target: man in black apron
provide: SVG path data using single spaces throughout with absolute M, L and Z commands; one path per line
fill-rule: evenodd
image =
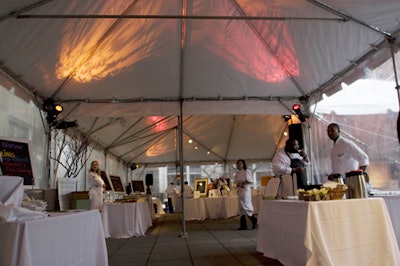
M 276 176 L 287 175 L 292 175 L 296 173 L 297 181 L 297 188 L 305 188 L 307 185 L 307 177 L 306 166 L 310 163 L 307 154 L 303 151 L 299 149 L 299 145 L 297 139 L 288 139 L 284 148 L 277 151 L 272 161 L 273 170 Z
M 304 189 L 307 185 L 307 175 L 305 165 L 302 160 L 301 160 L 297 158 L 289 158 L 291 159 L 290 167 L 293 169 L 291 174 L 292 176 L 295 172 L 296 173 L 297 181 L 297 186 L 299 190 L 299 188 L 303 188 Z M 290 157 L 289 154 L 287 155 Z

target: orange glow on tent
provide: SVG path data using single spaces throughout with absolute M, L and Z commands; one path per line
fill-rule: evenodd
M 113 31 L 107 32 L 118 21 L 115 19 L 98 19 L 94 20 L 71 20 L 65 28 L 59 57 L 59 63 L 56 68 L 56 75 L 58 79 L 63 79 L 72 76 L 75 81 L 83 83 L 101 79 L 107 76 L 112 76 L 132 65 L 151 56 L 158 39 L 166 39 L 165 34 L 166 28 L 174 27 L 174 22 L 168 21 L 163 24 L 163 29 L 154 30 L 156 21 L 152 20 L 144 19 L 135 20 L 134 22 L 127 20 L 119 21 Z M 110 1 L 97 12 L 107 14 L 112 10 L 116 13 L 120 13 L 119 10 L 125 10 L 128 1 Z
M 151 157 L 159 156 L 168 152 L 168 146 L 164 144 L 161 142 L 155 144 L 150 146 L 147 150 L 146 152 L 146 156 Z

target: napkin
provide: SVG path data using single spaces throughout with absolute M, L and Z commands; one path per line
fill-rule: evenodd
M 43 212 L 38 211 L 34 211 L 21 207 L 16 207 L 12 205 L 4 205 L 0 204 L 0 222 L 24 221 L 27 220 L 44 218 L 47 217 L 47 214 Z

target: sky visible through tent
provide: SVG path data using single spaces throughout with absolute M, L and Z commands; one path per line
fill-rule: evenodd
M 349 85 L 342 83 L 342 90 L 329 97 L 325 95 L 323 96 L 323 100 L 318 103 L 316 107 L 316 114 L 321 113 L 328 114 L 331 112 L 342 115 L 380 114 L 386 113 L 389 109 L 394 112 L 398 112 L 399 108 L 397 94 L 394 81 L 383 81 L 371 79 L 361 79 Z M 315 104 L 309 109 L 313 111 L 315 107 Z

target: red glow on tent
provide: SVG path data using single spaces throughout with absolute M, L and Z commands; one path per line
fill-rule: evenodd
M 147 117 L 147 121 L 148 125 L 152 125 L 154 129 L 154 131 L 159 132 L 163 131 L 169 128 L 166 122 L 165 122 L 161 120 L 165 117 L 159 116 L 149 116 L 151 117 Z
M 255 21 L 249 22 L 241 20 L 235 20 L 231 21 L 205 21 L 202 25 L 192 36 L 202 46 L 226 61 L 235 69 L 247 75 L 262 81 L 269 82 L 280 82 L 286 79 L 289 75 L 296 76 L 300 76 L 300 68 L 292 38 L 287 25 L 284 21 Z M 279 16 L 278 11 L 271 10 L 271 6 L 265 6 L 258 10 L 254 9 L 260 6 L 250 4 L 254 8 L 248 11 L 254 16 Z

